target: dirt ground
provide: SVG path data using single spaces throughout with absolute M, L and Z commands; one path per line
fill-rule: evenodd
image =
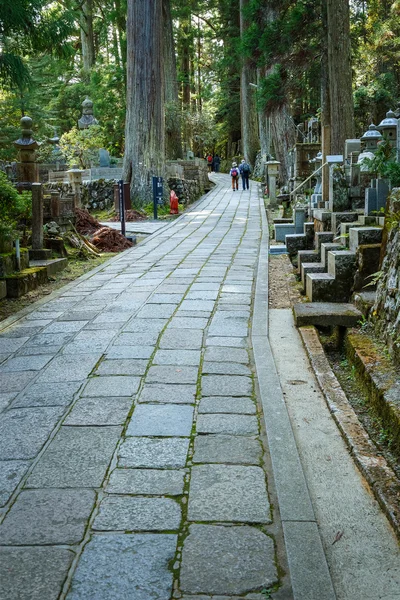
M 270 255 L 269 260 L 269 307 L 273 309 L 278 309 L 291 308 L 295 303 L 304 302 L 304 297 L 300 293 L 299 284 L 297 281 L 292 263 L 287 255 Z

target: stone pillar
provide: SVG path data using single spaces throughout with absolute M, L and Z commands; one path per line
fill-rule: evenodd
M 266 164 L 268 172 L 268 188 L 270 201 L 270 205 L 274 207 L 277 203 L 276 184 L 277 177 L 279 172 L 279 167 L 281 163 L 278 161 L 273 160 L 271 161 L 267 161 Z
M 32 186 L 32 250 L 41 250 L 43 247 L 43 197 L 42 184 L 38 183 L 33 183 Z
M 32 137 L 32 119 L 26 116 L 21 119 L 21 138 L 14 142 L 14 145 L 18 148 L 20 161 L 17 165 L 17 181 L 16 186 L 19 192 L 31 189 L 33 183 L 39 182 L 39 173 L 38 166 L 36 162 L 36 151 L 39 145 Z
M 51 192 L 50 210 L 52 219 L 57 219 L 60 215 L 60 192 Z
M 81 208 L 81 198 L 83 175 L 83 171 L 75 167 L 67 171 L 72 188 L 74 196 L 74 208 Z

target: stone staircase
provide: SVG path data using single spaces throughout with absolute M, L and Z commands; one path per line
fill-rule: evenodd
M 314 240 L 314 222 L 305 222 L 303 226 L 303 232 L 294 234 L 287 234 L 285 237 L 285 242 L 288 254 L 292 256 L 296 255 L 299 251 L 310 250 L 312 249 Z

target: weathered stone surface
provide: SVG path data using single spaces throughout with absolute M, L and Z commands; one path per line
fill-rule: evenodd
M 159 350 L 155 355 L 154 360 L 154 364 L 159 365 L 180 365 L 197 366 L 200 364 L 201 354 L 200 350 Z
M 30 386 L 24 391 L 20 393 L 13 403 L 13 408 L 22 407 L 49 406 L 68 406 L 72 401 L 75 393 L 78 391 L 82 384 L 81 382 L 64 383 L 58 382 L 50 385 L 44 383 L 40 384 L 34 384 Z
M 178 530 L 180 525 L 181 517 L 181 512 L 180 505 L 172 499 L 164 498 L 151 498 L 124 496 L 111 496 L 106 498 L 101 502 L 99 512 L 95 519 L 93 526 L 93 530 L 110 531 L 165 531 Z
M 214 396 L 212 397 L 205 397 L 201 399 L 199 406 L 199 413 L 215 413 L 248 414 L 256 414 L 256 406 L 254 402 L 251 398 L 227 397 Z
M 2 393 L 13 392 L 18 392 L 24 389 L 29 382 L 35 377 L 37 376 L 37 373 L 33 371 L 24 371 L 19 373 L 17 378 L 14 373 L 0 373 L 0 388 Z
M 123 332 L 135 332 L 139 333 L 148 331 L 160 333 L 167 323 L 167 319 L 152 319 L 148 321 L 141 319 L 134 318 L 123 327 Z
M 0 413 L 4 411 L 10 404 L 17 394 L 17 392 L 8 392 L 6 393 L 0 393 Z
M 140 377 L 124 376 L 102 376 L 100 377 L 94 377 L 89 380 L 82 393 L 83 396 L 98 397 L 122 396 L 126 397 L 134 395 L 138 390 L 140 383 Z
M 149 600 L 169 600 L 171 596 L 173 577 L 168 565 L 173 560 L 176 548 L 177 536 L 172 534 L 139 534 L 94 536 L 85 548 L 72 582 L 71 590 L 67 596 L 68 600 Z
M 36 348 L 41 347 L 46 348 L 48 347 L 61 346 L 70 340 L 74 335 L 73 331 L 68 333 L 43 333 L 30 337 L 23 348 L 32 347 Z
M 194 317 L 174 316 L 167 327 L 170 329 L 181 329 L 179 330 L 188 329 L 206 329 L 208 322 L 208 318 L 202 317 Z
M 136 437 L 134 438 L 128 438 L 123 442 L 118 451 L 118 463 L 120 467 L 128 467 L 159 468 L 176 468 L 185 467 L 189 445 L 189 439 L 178 438 L 155 439 L 143 437 Z
M 83 537 L 85 528 L 95 502 L 95 494 L 93 490 L 25 490 L 21 492 L 0 527 L 0 545 L 36 545 L 59 544 L 72 544 L 79 543 Z
M 198 368 L 190 366 L 164 365 L 160 366 L 151 366 L 146 377 L 146 382 L 149 383 L 182 384 L 196 384 L 198 376 Z
M 99 426 L 110 425 L 121 425 L 125 423 L 133 402 L 131 398 L 122 397 L 92 398 L 88 398 L 84 397 L 79 399 L 64 422 L 64 425 L 95 425 Z
M 10 359 L 0 366 L 0 372 L 9 372 L 32 371 L 38 371 L 42 369 L 53 357 L 53 355 L 34 355 L 36 356 L 10 358 Z
M 113 342 L 114 346 L 153 346 L 157 344 L 159 333 L 158 331 L 146 331 L 144 332 L 129 332 L 121 333 Z
M 185 329 L 181 330 L 173 329 L 167 329 L 162 336 L 160 342 L 160 349 L 192 349 L 196 350 L 200 349 L 202 345 L 203 331 L 196 329 Z
M 215 346 L 217 347 L 208 347 L 206 350 L 204 360 L 210 362 L 224 362 L 224 363 L 232 361 L 245 364 L 249 364 L 249 357 L 248 353 L 246 349 L 238 348 L 231 348 L 221 347 Z
M 45 328 L 43 332 L 44 334 L 65 333 L 73 333 L 77 332 L 83 328 L 87 323 L 87 321 L 54 321 L 52 324 Z
M 308 325 L 313 325 L 334 326 L 355 327 L 362 318 L 362 313 L 351 304 L 317 302 L 315 303 L 299 303 L 294 306 L 294 314 L 297 327 Z
M 180 579 L 182 591 L 192 594 L 200 593 L 207 594 L 242 594 L 270 587 L 274 583 L 279 580 L 274 562 L 274 547 L 273 540 L 258 530 L 248 526 L 240 527 L 228 527 L 205 525 L 190 525 L 189 535 L 184 544 Z
M 73 340 L 67 343 L 63 350 L 63 354 L 69 354 L 73 355 L 78 354 L 91 354 L 93 353 L 98 354 L 104 352 L 114 337 L 116 332 L 112 330 L 105 329 L 97 331 L 96 335 L 93 335 L 93 332 L 88 330 L 81 331 L 78 335 L 75 336 Z
M 165 495 L 175 496 L 183 494 L 185 470 L 159 469 L 119 469 L 114 470 L 111 475 L 106 491 L 111 494 L 152 495 Z
M 199 414 L 196 426 L 197 433 L 216 433 L 240 435 L 258 434 L 258 422 L 256 416 L 233 414 Z
M 207 337 L 206 342 L 206 346 L 210 346 L 240 348 L 247 348 L 247 342 L 245 337 L 227 337 L 219 335 L 220 336 L 212 336 Z
M 176 310 L 176 304 L 147 304 L 137 313 L 136 318 L 147 319 L 169 319 Z
M 188 517 L 190 521 L 244 522 L 265 523 L 270 522 L 271 518 L 264 471 L 259 467 L 209 464 L 193 467 L 191 476 Z
M 29 336 L 22 337 L 16 338 L 11 339 L 2 335 L 0 338 L 0 353 L 11 353 L 16 351 L 22 347 L 29 339 Z
M 60 488 L 69 487 L 100 487 L 121 432 L 121 427 L 62 427 L 36 466 L 28 480 L 27 487 L 56 487 Z
M 131 359 L 117 359 L 113 360 L 105 360 L 100 363 L 95 373 L 97 375 L 143 375 L 147 368 L 148 362 L 147 360 Z
M 177 436 L 190 436 L 193 419 L 193 407 L 188 405 L 151 405 L 139 404 L 135 410 L 127 431 L 127 435 L 132 436 L 160 436 L 164 437 Z
M 26 461 L 20 461 L 17 460 L 13 461 L 0 461 L 0 507 L 5 505 L 29 467 L 30 462 Z
M 240 375 L 251 376 L 252 373 L 249 367 L 243 364 L 234 362 L 215 362 L 204 362 L 202 366 L 202 374 L 211 374 L 234 375 Z
M 63 411 L 63 407 L 56 407 L 40 408 L 12 409 L 1 415 L 0 424 L 0 455 L 3 460 L 28 459 L 34 458 L 45 443 L 60 417 Z
M 183 404 L 193 404 L 195 401 L 196 389 L 196 385 L 156 384 L 150 384 L 146 383 L 144 386 L 139 398 L 139 403 L 160 403 Z
M 0 596 L 2 600 L 57 600 L 74 555 L 70 550 L 55 547 L 32 547 L 28 548 L 0 548 Z
M 49 383 L 56 382 L 81 381 L 87 377 L 93 369 L 96 364 L 101 357 L 101 353 L 93 354 L 67 355 L 61 355 L 54 358 L 50 365 L 41 373 L 36 381 L 37 383 L 41 383 L 45 382 Z
M 203 376 L 201 384 L 202 388 L 202 392 L 204 396 L 224 395 L 225 396 L 251 396 L 252 392 L 252 381 L 250 377 L 240 376 L 216 375 L 209 375 L 207 376 Z
M 196 437 L 195 444 L 193 462 L 198 463 L 246 464 L 250 464 L 259 465 L 262 457 L 262 450 L 260 442 L 256 438 L 251 437 L 228 435 L 201 435 Z
M 106 355 L 106 359 L 149 359 L 153 353 L 155 348 L 152 346 L 125 346 L 127 347 L 119 346 L 112 346 L 108 351 Z
M 245 337 L 248 333 L 248 319 L 244 317 L 238 316 L 232 311 L 218 311 L 213 318 L 209 330 L 209 335 L 212 336 Z

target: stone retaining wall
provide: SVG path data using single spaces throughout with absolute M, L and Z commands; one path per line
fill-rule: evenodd
M 372 315 L 376 330 L 380 337 L 387 345 L 397 364 L 400 364 L 400 188 L 396 188 L 393 192 L 389 200 L 389 218 L 386 218 L 386 228 L 389 220 L 391 225 L 387 229 L 387 237 L 386 248 L 381 268 L 377 290 L 376 302 L 373 308 Z

